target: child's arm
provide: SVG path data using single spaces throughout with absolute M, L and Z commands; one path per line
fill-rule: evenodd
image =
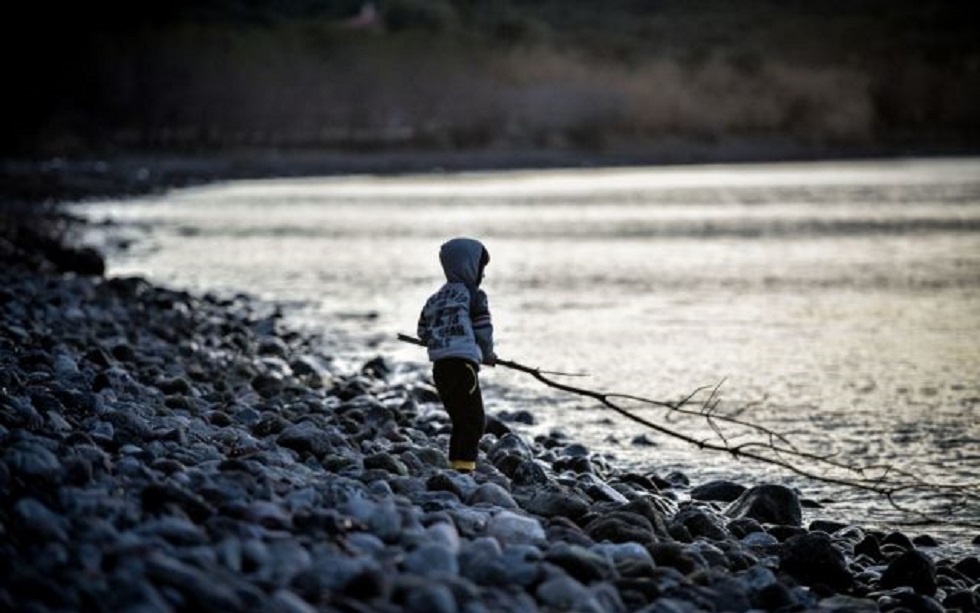
M 417 326 L 417 336 L 422 342 L 422 343 L 427 345 L 431 335 L 426 314 L 426 310 L 424 307 L 420 313 L 420 314 Z
M 475 338 L 480 348 L 483 355 L 483 362 L 488 365 L 493 365 L 496 360 L 496 356 L 494 352 L 493 333 L 493 326 L 487 298 L 486 294 L 482 291 L 477 291 L 471 307 L 471 319 Z

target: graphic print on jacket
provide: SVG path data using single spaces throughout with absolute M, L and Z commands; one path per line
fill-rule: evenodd
M 445 243 L 440 250 L 440 260 L 448 281 L 426 302 L 419 319 L 418 336 L 427 344 L 430 361 L 453 357 L 466 359 L 478 364 L 493 353 L 492 324 L 486 294 L 478 288 L 483 267 L 489 259 L 482 244 L 475 240 L 460 238 Z

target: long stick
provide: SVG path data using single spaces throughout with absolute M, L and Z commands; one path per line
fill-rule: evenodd
M 674 403 L 621 394 L 608 393 L 572 386 L 548 378 L 546 374 L 559 375 L 567 374 L 544 371 L 515 362 L 498 358 L 496 364 L 528 374 L 550 387 L 593 399 L 622 416 L 655 431 L 696 446 L 700 449 L 728 454 L 735 458 L 745 458 L 779 467 L 814 481 L 846 486 L 881 495 L 897 510 L 918 516 L 929 522 L 955 524 L 971 527 L 980 527 L 977 522 L 952 520 L 946 517 L 938 517 L 901 506 L 894 496 L 904 491 L 920 489 L 939 495 L 957 496 L 965 506 L 980 504 L 980 493 L 969 487 L 928 483 L 910 473 L 890 467 L 860 467 L 836 460 L 832 455 L 817 455 L 800 450 L 790 444 L 785 437 L 767 428 L 714 413 L 718 402 L 716 385 L 702 411 L 692 411 L 684 408 L 703 387 Z M 614 403 L 613 398 L 631 400 L 706 419 L 720 440 L 721 444 L 695 438 L 644 418 Z M 747 427 L 768 437 L 768 442 L 751 441 L 734 445 L 719 433 L 716 421 Z M 816 472 L 822 467 L 840 469 L 856 474 L 857 478 L 834 477 L 824 472 Z M 397 338 L 404 342 L 424 346 L 420 339 L 399 333 Z M 883 474 L 877 477 L 865 477 L 865 471 L 873 469 L 884 469 Z M 792 458 L 810 464 L 811 470 L 802 468 L 787 458 Z M 885 481 L 889 473 L 904 478 L 906 482 Z M 772 452 L 776 457 L 765 455 L 754 449 Z

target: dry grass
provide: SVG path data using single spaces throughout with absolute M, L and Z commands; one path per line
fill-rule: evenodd
M 101 97 L 93 107 L 68 96 L 33 145 L 50 151 L 69 152 L 74 148 L 183 149 L 254 147 L 379 148 L 408 147 L 464 148 L 541 146 L 559 148 L 640 147 L 666 137 L 711 142 L 729 139 L 781 139 L 809 146 L 879 146 L 910 133 L 920 140 L 976 142 L 980 129 L 974 102 L 980 93 L 980 57 L 942 66 L 925 62 L 873 66 L 808 62 L 737 50 L 716 50 L 694 60 L 674 54 L 647 54 L 629 61 L 565 50 L 550 44 L 503 48 L 475 44 L 470 40 L 411 34 L 380 36 L 338 31 L 330 25 L 289 24 L 275 28 L 251 29 L 196 25 L 152 33 L 126 44 L 126 54 L 104 49 L 94 84 Z

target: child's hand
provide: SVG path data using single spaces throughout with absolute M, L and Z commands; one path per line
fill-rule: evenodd
M 492 367 L 496 366 L 497 358 L 496 354 L 492 353 L 484 357 L 483 363 L 488 366 Z

